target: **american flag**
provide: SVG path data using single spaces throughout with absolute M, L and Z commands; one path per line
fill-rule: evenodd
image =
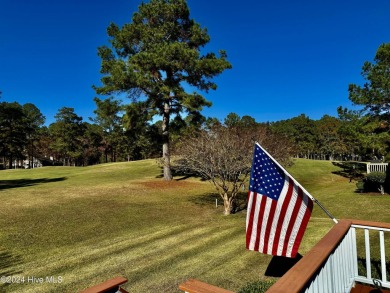
M 257 251 L 266 254 L 290 257 L 294 258 L 298 251 L 302 238 L 310 217 L 313 206 L 312 197 L 307 194 L 297 185 L 295 180 L 287 173 L 263 150 L 259 144 L 255 144 L 255 149 L 250 181 L 248 200 L 248 204 L 246 226 L 246 245 L 247 249 Z

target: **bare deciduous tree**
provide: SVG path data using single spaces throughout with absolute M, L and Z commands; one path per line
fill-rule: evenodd
M 224 206 L 224 214 L 228 215 L 235 212 L 236 204 L 236 199 L 239 192 L 245 185 L 250 174 L 253 157 L 254 141 L 259 142 L 281 161 L 286 162 L 291 156 L 291 149 L 288 144 L 284 139 L 271 134 L 266 126 L 258 126 L 250 129 L 236 128 L 229 128 L 222 126 L 216 126 L 209 130 L 203 130 L 192 136 L 185 139 L 177 146 L 176 151 L 178 158 L 175 162 L 176 168 L 179 170 L 195 173 L 212 183 L 223 200 Z

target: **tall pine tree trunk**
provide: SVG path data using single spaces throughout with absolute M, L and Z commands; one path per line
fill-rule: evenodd
M 170 162 L 169 140 L 169 127 L 170 111 L 170 107 L 168 102 L 166 101 L 164 104 L 164 110 L 162 128 L 163 153 L 164 169 L 164 180 L 168 181 L 172 180 L 172 176 Z

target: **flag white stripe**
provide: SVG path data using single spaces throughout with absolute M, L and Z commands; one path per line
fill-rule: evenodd
M 298 233 L 304 217 L 305 213 L 307 209 L 307 205 L 308 197 L 305 195 L 303 195 L 303 200 L 301 203 L 300 207 L 294 226 L 289 240 L 286 254 L 287 256 L 291 256 L 292 250 Z
M 256 209 L 256 207 L 257 203 L 254 207 L 253 204 L 253 197 L 256 196 L 254 192 L 252 190 L 250 193 L 249 200 L 251 206 L 249 211 L 249 208 L 248 211 L 248 219 L 250 219 L 250 215 L 252 211 L 252 209 Z M 252 234 L 250 236 L 250 240 L 248 248 L 249 249 L 253 250 L 253 244 L 252 246 L 253 238 L 253 230 L 256 225 L 257 225 L 257 221 L 254 216 L 253 218 L 252 225 Z M 247 226 L 248 228 L 248 223 Z
M 283 249 L 283 245 L 284 245 L 288 227 L 290 222 L 292 215 L 297 199 L 298 195 L 298 188 L 294 183 L 291 199 L 289 203 L 287 208 L 285 217 L 283 222 L 281 231 L 280 235 L 280 239 L 278 248 L 277 255 L 282 255 Z
M 260 240 L 259 251 L 263 251 L 265 243 L 264 244 L 266 229 L 269 220 L 269 214 L 271 210 L 271 205 L 273 200 L 266 196 L 263 196 L 266 200 L 265 210 L 263 218 L 261 231 Z
M 250 191 L 250 193 L 248 197 L 247 215 L 246 220 L 246 231 L 248 231 L 248 229 L 250 218 L 253 202 L 253 197 L 254 195 L 252 191 Z

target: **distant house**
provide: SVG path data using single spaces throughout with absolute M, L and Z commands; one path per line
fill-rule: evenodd
M 43 166 L 42 162 L 36 158 L 33 158 L 32 162 L 30 164 L 30 160 L 23 160 L 22 163 L 23 161 L 23 166 L 21 166 L 21 164 L 19 161 L 19 166 L 16 167 L 23 167 L 26 169 L 29 169 L 30 167 L 33 168 L 38 168 Z

